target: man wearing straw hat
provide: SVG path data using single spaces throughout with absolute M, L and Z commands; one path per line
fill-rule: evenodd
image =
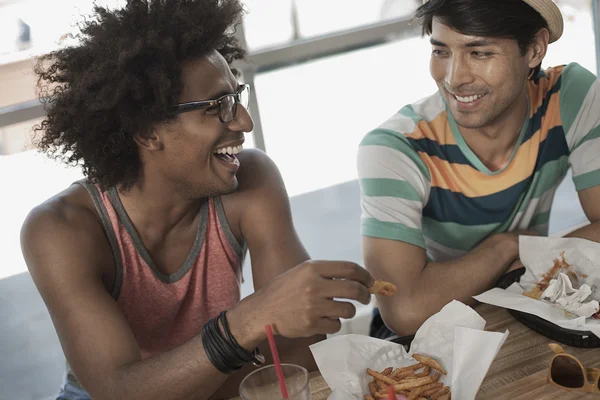
M 51 155 L 82 166 L 87 179 L 76 183 L 34 209 L 23 225 L 21 240 L 24 256 L 33 279 L 48 308 L 70 367 L 58 400 L 150 400 L 228 398 L 236 395 L 239 381 L 264 360 L 265 325 L 270 324 L 278 336 L 281 361 L 315 368 L 308 345 L 340 329 L 340 318 L 351 318 L 355 312 L 353 304 L 335 299 L 352 299 L 368 304 L 372 278 L 364 268 L 349 262 L 310 261 L 293 227 L 288 196 L 276 165 L 261 151 L 243 150 L 244 134 L 254 127 L 247 108 L 248 85 L 240 84 L 228 64 L 244 55 L 233 35 L 243 10 L 239 0 L 129 0 L 122 9 L 95 8 L 95 16 L 84 23 L 78 42 L 45 56 L 37 69 L 43 83 L 51 82 L 41 97 L 47 101 L 47 115 L 41 126 L 40 148 Z M 240 300 L 241 268 L 247 248 L 251 253 L 255 294 Z
M 403 108 L 378 128 L 367 134 L 359 147 L 358 162 L 362 207 L 362 230 L 366 267 L 375 275 L 398 285 L 398 297 L 379 299 L 380 313 L 375 313 L 371 334 L 377 336 L 413 334 L 426 319 L 454 299 L 473 305 L 472 297 L 491 288 L 504 273 L 520 267 L 518 233 L 547 235 L 549 216 L 555 190 L 570 167 L 581 204 L 591 224 L 569 235 L 600 242 L 600 85 L 593 74 L 575 63 L 542 70 L 541 66 L 549 44 L 558 40 L 564 30 L 561 12 L 551 0 L 430 0 L 417 10 L 424 34 L 430 35 L 431 53 L 430 72 L 439 89 L 435 94 Z

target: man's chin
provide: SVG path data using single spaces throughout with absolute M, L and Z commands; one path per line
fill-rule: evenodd
M 239 184 L 237 177 L 234 175 L 231 179 L 227 184 L 223 186 L 223 190 L 219 195 L 225 196 L 233 193 L 238 190 Z
M 483 118 L 475 113 L 470 113 L 458 112 L 453 109 L 452 114 L 453 118 L 457 125 L 460 127 L 468 129 L 478 129 L 484 127 L 486 123 Z

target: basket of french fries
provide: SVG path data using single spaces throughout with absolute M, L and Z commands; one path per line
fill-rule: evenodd
M 426 399 L 433 400 L 440 399 L 447 400 L 451 398 L 450 388 L 439 379 L 447 375 L 446 369 L 436 360 L 430 357 L 418 354 L 413 354 L 414 362 L 407 366 L 398 368 L 388 367 L 380 371 L 368 368 L 366 370 L 366 374 L 373 379 L 368 383 L 369 393 L 364 395 L 364 400 L 388 399 L 389 387 L 392 387 L 395 393 L 403 395 L 409 400 L 421 400 Z M 381 359 L 380 364 L 387 362 Z
M 427 320 L 416 333 L 409 353 L 401 344 L 357 334 L 335 336 L 311 346 L 311 351 L 323 378 L 333 392 L 328 400 L 368 400 L 387 399 L 390 388 L 398 395 L 413 400 L 450 399 L 473 400 L 491 364 L 509 333 L 484 331 L 485 321 L 475 310 L 457 301 L 453 301 Z

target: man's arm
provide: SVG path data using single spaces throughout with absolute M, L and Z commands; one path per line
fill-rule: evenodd
M 594 74 L 577 64 L 573 63 L 565 67 L 561 75 L 560 104 L 561 119 L 570 153 L 569 161 L 573 174 L 573 180 L 583 209 L 591 224 L 569 234 L 568 237 L 577 237 L 600 242 L 600 156 L 600 86 L 600 82 Z
M 392 297 L 378 296 L 378 302 L 383 320 L 390 329 L 400 336 L 414 334 L 426 319 L 437 312 L 445 305 L 455 299 L 467 304 L 476 304 L 471 297 L 490 289 L 518 256 L 518 236 L 511 234 L 498 234 L 487 239 L 466 255 L 447 262 L 428 262 L 425 250 L 420 247 L 400 241 L 367 237 L 362 238 L 365 257 L 365 265 L 374 278 L 388 280 L 398 287 L 397 295 Z
M 97 218 L 90 210 L 59 208 L 49 205 L 41 205 L 29 215 L 22 229 L 21 239 L 24 256 L 34 281 L 50 313 L 66 356 L 78 379 L 94 399 L 172 399 L 188 399 L 195 393 L 204 393 L 197 399 L 205 399 L 228 378 L 214 368 L 205 355 L 200 336 L 196 337 L 180 347 L 160 355 L 142 360 L 136 341 L 123 315 L 103 284 L 101 274 L 103 263 L 112 263 L 110 249 Z M 244 347 L 251 348 L 263 339 L 237 327 L 249 325 L 243 312 L 232 317 L 232 332 Z
M 309 259 L 309 255 L 302 244 L 294 228 L 290 207 L 289 198 L 283 180 L 275 163 L 264 153 L 258 150 L 245 151 L 243 162 L 249 163 L 249 167 L 239 179 L 244 181 L 244 190 L 250 199 L 240 219 L 240 229 L 247 242 L 252 261 L 253 281 L 255 290 L 259 290 L 274 278 Z M 323 335 L 310 338 L 296 339 L 277 338 L 282 361 L 300 364 L 311 370 L 317 370 L 308 346 L 325 338 Z
M 568 237 L 582 238 L 600 243 L 600 186 L 596 186 L 580 191 L 578 194 L 582 207 L 590 223 L 589 224 L 566 235 Z
M 472 296 L 479 294 L 491 287 L 516 259 L 518 254 L 518 240 L 515 234 L 501 234 L 490 237 L 466 255 L 447 262 L 428 262 L 422 230 L 422 214 L 424 205 L 428 201 L 431 184 L 431 177 L 428 168 L 400 130 L 414 123 L 411 118 L 400 115 L 394 119 L 398 132 L 393 132 L 394 125 L 389 123 L 385 129 L 377 129 L 368 134 L 362 142 L 358 152 L 358 172 L 360 181 L 362 210 L 361 227 L 365 265 L 374 278 L 388 280 L 398 287 L 398 295 L 391 297 L 377 296 L 382 317 L 387 326 L 399 335 L 413 334 L 427 318 L 439 311 L 442 307 L 454 299 L 473 305 Z

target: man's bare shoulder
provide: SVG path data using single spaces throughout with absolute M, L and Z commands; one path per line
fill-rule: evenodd
M 106 253 L 107 247 L 107 241 L 102 226 L 91 199 L 85 188 L 80 185 L 75 184 L 45 201 L 31 210 L 25 220 L 21 230 L 21 246 L 29 269 L 38 268 L 48 263 L 58 264 L 60 258 L 68 259 L 75 253 L 88 254 L 84 257 L 94 260 Z M 89 265 L 98 264 L 91 261 Z
M 259 216 L 266 210 L 273 210 L 279 208 L 289 208 L 289 201 L 281 175 L 276 165 L 266 153 L 257 149 L 245 149 L 238 156 L 240 163 L 240 168 L 237 175 L 239 185 L 236 191 L 222 198 L 229 221 L 236 235 L 242 235 L 240 228 L 240 222 L 249 215 Z
M 234 194 L 239 196 L 258 190 L 265 189 L 274 186 L 282 186 L 283 182 L 278 168 L 272 159 L 264 152 L 258 149 L 246 149 L 238 155 L 240 162 L 240 168 L 237 175 L 239 184 L 239 188 Z

